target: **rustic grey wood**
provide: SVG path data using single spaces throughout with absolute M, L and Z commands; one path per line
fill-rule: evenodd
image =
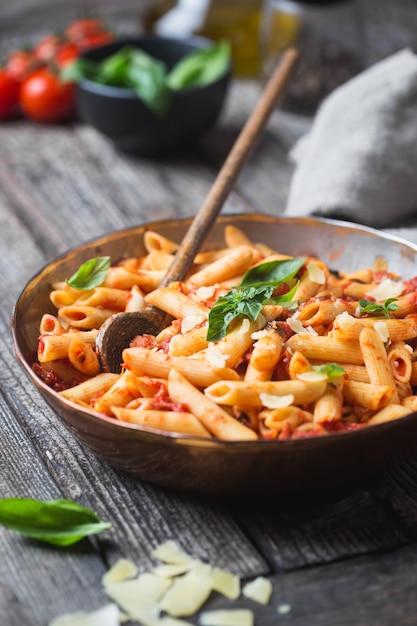
M 151 220 L 193 215 L 203 200 L 219 168 L 260 92 L 259 82 L 233 82 L 219 126 L 208 133 L 200 145 L 170 160 L 152 161 L 118 153 L 108 142 L 91 128 L 77 122 L 49 127 L 15 119 L 0 126 L 0 497 L 70 498 L 90 507 L 113 525 L 110 531 L 68 550 L 51 549 L 0 527 L 0 624 L 6 626 L 45 626 L 51 618 L 62 612 L 97 608 L 106 602 L 99 583 L 103 573 L 120 555 L 132 558 L 143 571 L 152 565 L 151 549 L 166 538 L 177 538 L 193 554 L 248 578 L 261 574 L 273 575 L 274 593 L 270 605 L 264 609 L 244 600 L 238 605 L 256 607 L 257 625 L 291 624 L 296 626 L 415 624 L 416 607 L 417 460 L 409 457 L 384 474 L 355 487 L 290 499 L 276 498 L 267 503 L 216 501 L 174 492 L 132 479 L 94 457 L 67 432 L 31 384 L 15 359 L 9 325 L 12 308 L 22 286 L 44 263 L 69 248 L 106 232 Z M 295 141 L 308 130 L 312 121 L 277 109 L 265 135 L 225 205 L 225 212 L 259 211 L 277 216 L 283 212 L 293 167 L 287 153 Z M 395 2 L 371 0 L 362 4 L 378 55 L 415 40 L 417 18 L 413 0 Z M 24 1 L 0 4 L 0 52 L 26 34 L 49 32 L 39 3 Z M 134 28 L 138 6 L 131 0 L 120 2 L 117 17 L 124 29 Z M 417 222 L 413 220 L 390 230 L 417 243 Z M 81 5 L 62 3 L 55 16 L 59 22 Z M 225 603 L 214 596 L 209 605 L 225 607 Z M 113 16 L 114 4 L 108 1 L 103 5 Z M 292 609 L 286 614 L 277 613 L 287 605 Z M 44 10 L 58 4 L 44 1 Z

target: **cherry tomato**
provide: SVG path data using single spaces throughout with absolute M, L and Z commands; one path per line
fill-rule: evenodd
M 8 74 L 12 75 L 16 80 L 21 81 L 33 70 L 37 63 L 33 56 L 30 52 L 23 50 L 16 50 L 10 54 L 6 60 L 4 68 Z
M 59 46 L 54 55 L 53 60 L 57 67 L 62 69 L 65 65 L 76 60 L 80 54 L 80 50 L 75 44 L 71 43 L 64 43 Z
M 83 38 L 79 40 L 78 45 L 81 51 L 108 44 L 113 42 L 115 38 L 113 34 L 107 31 L 104 31 L 99 33 L 83 37 Z
M 80 18 L 73 21 L 66 29 L 64 33 L 68 40 L 76 43 L 85 37 L 96 34 L 104 30 L 103 24 L 101 20 L 97 18 Z
M 20 90 L 20 104 L 23 111 L 29 118 L 41 122 L 57 122 L 69 117 L 73 110 L 75 101 L 75 97 L 74 84 L 70 82 L 64 82 L 48 68 L 41 68 L 29 76 L 22 84 Z
M 54 35 L 48 35 L 41 40 L 33 49 L 33 56 L 37 59 L 44 61 L 48 61 L 53 58 L 53 57 L 61 42 L 58 36 Z
M 12 115 L 17 105 L 19 97 L 19 82 L 10 74 L 4 70 L 0 70 L 0 119 L 6 119 Z

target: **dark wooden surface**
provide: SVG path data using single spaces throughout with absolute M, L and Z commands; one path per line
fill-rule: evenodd
M 413 625 L 417 623 L 417 457 L 405 459 L 397 466 L 357 486 L 287 499 L 275 497 L 266 502 L 229 502 L 209 500 L 162 489 L 130 478 L 97 459 L 66 431 L 30 383 L 14 357 L 9 317 L 19 292 L 31 275 L 57 254 L 103 233 L 155 219 L 193 215 L 203 200 L 218 169 L 260 93 L 257 82 L 234 82 L 222 117 L 200 146 L 171 160 L 152 161 L 120 154 L 91 128 L 75 122 L 64 126 L 41 126 L 21 120 L 1 124 L 0 129 L 0 420 L 0 497 L 70 498 L 94 509 L 104 519 L 112 522 L 112 531 L 65 551 L 46 547 L 0 527 L 0 625 L 5 626 L 45 626 L 56 614 L 97 608 L 107 602 L 99 583 L 108 566 L 121 556 L 133 559 L 144 571 L 153 564 L 151 549 L 166 539 L 178 538 L 187 551 L 249 579 L 260 574 L 272 576 L 274 591 L 269 607 L 256 609 L 257 625 L 332 626 Z M 225 212 L 257 211 L 272 214 L 282 214 L 293 169 L 287 151 L 309 127 L 310 120 L 276 110 L 263 139 L 226 204 Z M 400 225 L 393 231 L 417 243 L 417 224 Z M 290 612 L 280 615 L 277 608 L 289 604 Z M 213 599 L 210 606 L 227 606 L 223 600 Z M 239 605 L 255 607 L 248 600 Z

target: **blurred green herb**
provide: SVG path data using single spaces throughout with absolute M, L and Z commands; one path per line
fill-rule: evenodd
M 99 62 L 88 59 L 81 58 L 66 66 L 61 73 L 62 79 L 79 82 L 85 79 L 106 85 L 133 89 L 136 93 L 155 114 L 161 116 L 165 115 L 169 108 L 173 91 L 205 85 L 215 81 L 226 72 L 230 61 L 230 45 L 223 40 L 210 48 L 197 50 L 180 59 L 169 72 L 165 63 L 132 46 L 126 46 L 114 54 Z
M 34 499 L 16 498 L 5 498 L 0 500 L 0 524 L 12 530 L 24 535 L 44 542 L 63 547 L 71 545 L 90 535 L 102 532 L 110 528 L 111 524 L 100 520 L 96 514 L 91 510 L 70 500 L 61 499 L 45 501 L 39 501 Z
M 237 318 L 248 317 L 252 322 L 256 320 L 263 307 L 270 299 L 272 303 L 287 302 L 291 300 L 296 289 L 296 285 L 288 292 L 279 296 L 272 298 L 273 293 L 277 287 L 295 277 L 306 258 L 296 258 L 291 260 L 273 261 L 258 265 L 247 272 L 239 285 L 223 296 L 219 297 L 215 304 L 210 310 L 208 318 L 208 324 L 207 341 L 216 342 L 226 336 L 231 322 Z
M 167 84 L 173 90 L 178 90 L 206 85 L 214 82 L 226 73 L 230 60 L 230 44 L 226 41 L 220 41 L 211 48 L 203 49 L 193 52 L 183 58 L 172 68 L 167 77 Z
M 87 290 L 92 289 L 102 284 L 105 279 L 111 264 L 110 256 L 104 256 L 102 257 L 96 257 L 90 259 L 81 265 L 78 269 L 66 282 L 68 285 L 76 289 L 83 290 Z
M 397 298 L 389 298 L 382 304 L 380 304 L 363 299 L 359 300 L 359 309 L 360 313 L 372 313 L 378 315 L 382 315 L 387 318 L 390 318 L 390 313 L 395 311 L 398 309 Z
M 326 363 L 326 364 L 315 366 L 313 366 L 313 369 L 320 373 L 325 375 L 330 378 L 336 378 L 342 376 L 346 373 L 345 369 L 339 365 L 335 363 Z

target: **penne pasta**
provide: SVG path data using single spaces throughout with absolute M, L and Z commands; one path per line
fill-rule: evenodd
M 37 360 L 33 367 L 39 376 L 66 400 L 114 420 L 149 431 L 234 441 L 279 440 L 312 437 L 380 424 L 417 411 L 417 280 L 404 281 L 390 272 L 385 259 L 377 259 L 372 267 L 364 267 L 348 273 L 331 271 L 322 260 L 307 254 L 296 258 L 260 242 L 253 242 L 249 234 L 230 224 L 225 227 L 224 238 L 216 250 L 204 250 L 197 255 L 186 279 L 159 287 L 179 245 L 154 231 L 144 232 L 144 253 L 137 257 L 120 252 L 120 261 L 110 267 L 100 285 L 76 289 L 63 278 L 53 284 L 49 297 L 57 312 L 45 312 L 40 321 Z M 100 326 L 114 313 L 140 311 L 154 305 L 167 313 L 167 325 L 155 336 L 145 335 L 134 338 L 124 350 L 121 374 L 102 373 L 95 345 Z

